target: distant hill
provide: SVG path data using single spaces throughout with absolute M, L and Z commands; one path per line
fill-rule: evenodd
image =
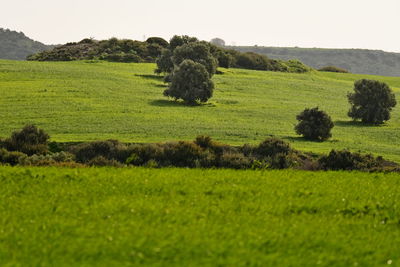
M 37 41 L 35 41 L 27 37 L 24 33 L 20 32 L 13 31 L 8 29 L 0 28 L 0 59 L 25 60 L 27 56 L 35 53 L 53 48 L 54 46 L 50 45 L 46 45 Z
M 346 69 L 352 73 L 363 74 L 368 74 L 388 76 L 400 76 L 400 53 L 393 53 L 376 50 L 354 49 L 332 49 L 310 48 L 288 48 L 272 47 L 250 46 L 230 46 L 230 48 L 243 52 L 253 52 L 266 55 L 271 58 L 284 60 L 297 59 L 306 64 L 317 69 L 331 65 Z

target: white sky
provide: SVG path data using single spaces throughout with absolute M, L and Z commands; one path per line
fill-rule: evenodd
M 195 36 L 203 40 L 209 40 L 215 37 L 219 37 L 225 40 L 227 44 L 270 46 L 345 48 L 357 48 L 378 49 L 387 51 L 400 52 L 400 0 L 248 0 L 244 1 L 232 0 L 121 0 L 0 0 L 0 27 L 24 32 L 30 38 L 49 44 L 57 44 L 80 40 L 89 37 L 104 39 L 112 37 L 142 40 L 146 37 L 159 36 L 169 40 L 174 34 Z

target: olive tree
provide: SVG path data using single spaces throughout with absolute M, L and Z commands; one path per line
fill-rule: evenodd
M 198 102 L 205 102 L 211 97 L 212 97 L 214 86 L 213 82 L 210 80 L 210 76 L 205 66 L 199 63 L 186 59 L 179 66 L 175 68 L 172 74 L 171 82 L 168 89 L 164 90 L 164 95 L 178 99 L 183 99 L 187 103 L 192 105 Z
M 348 115 L 355 120 L 360 119 L 364 123 L 381 124 L 390 119 L 390 113 L 392 109 L 396 104 L 395 96 L 389 86 L 385 83 L 374 80 L 363 79 L 355 82 L 354 87 L 354 93 L 349 93 L 348 98 L 351 108 L 348 113 Z

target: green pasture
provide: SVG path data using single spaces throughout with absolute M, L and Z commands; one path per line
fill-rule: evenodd
M 165 87 L 162 78 L 153 74 L 155 64 L 132 64 L 85 61 L 75 62 L 32 62 L 0 60 L 0 136 L 4 137 L 28 123 L 33 123 L 47 131 L 54 141 L 83 141 L 113 139 L 130 142 L 155 142 L 177 140 L 191 140 L 199 134 L 211 135 L 215 140 L 235 145 L 246 143 L 258 143 L 268 136 L 273 135 L 288 141 L 296 148 L 316 152 L 327 152 L 333 149 L 349 148 L 354 151 L 369 152 L 400 162 L 400 114 L 398 106 L 392 113 L 392 120 L 381 126 L 366 126 L 352 121 L 346 116 L 349 106 L 346 95 L 352 90 L 354 81 L 363 78 L 377 79 L 388 83 L 396 93 L 399 102 L 400 96 L 400 78 L 348 74 L 320 73 L 294 74 L 234 69 L 221 69 L 225 74 L 213 76 L 216 88 L 213 98 L 205 105 L 189 107 L 162 96 Z M 295 134 L 293 129 L 296 122 L 295 116 L 305 108 L 317 106 L 328 112 L 335 123 L 332 139 L 323 143 L 306 141 Z
M 0 266 L 260 266 L 381 266 L 385 265 L 398 266 L 400 262 L 400 230 L 399 195 L 400 174 L 348 172 L 253 171 L 182 169 L 109 168 L 65 169 L 48 167 L 44 168 L 0 167 Z

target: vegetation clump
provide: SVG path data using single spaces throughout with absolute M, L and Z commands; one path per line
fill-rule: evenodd
M 37 154 L 27 154 L 20 151 L 10 151 L 5 148 L 6 142 L 0 143 L 0 164 L 27 166 L 58 166 L 69 167 L 104 166 L 121 167 L 133 165 L 156 168 L 169 167 L 208 168 L 255 169 L 283 169 L 292 168 L 306 170 L 350 170 L 373 171 L 400 171 L 399 165 L 385 160 L 381 157 L 374 157 L 368 154 L 353 153 L 347 150 L 341 151 L 332 150 L 328 155 L 317 155 L 298 151 L 290 147 L 289 143 L 274 137 L 269 137 L 257 145 L 244 145 L 240 147 L 232 146 L 215 142 L 210 136 L 199 136 L 193 141 L 183 141 L 152 144 L 132 144 L 122 143 L 116 140 L 96 141 L 88 143 L 72 144 L 65 143 L 53 144 L 53 147 L 57 147 L 58 152 L 44 152 L 38 149 Z
M 307 108 L 295 117 L 300 122 L 295 126 L 295 130 L 297 134 L 302 135 L 307 139 L 312 140 L 316 140 L 323 141 L 328 139 L 332 136 L 331 134 L 331 130 L 334 126 L 334 125 L 329 115 L 325 112 L 316 107 L 317 108 Z
M 334 66 L 325 66 L 327 67 L 323 67 L 319 69 L 318 70 L 318 71 L 327 72 L 345 73 L 349 73 L 349 71 L 345 69 Z
M 329 154 L 320 158 L 319 161 L 321 168 L 325 170 L 372 170 L 381 166 L 384 165 L 384 160 L 380 157 L 376 158 L 370 154 L 363 155 L 359 153 L 353 153 L 347 150 L 332 150 Z
M 387 84 L 379 81 L 366 79 L 355 81 L 354 88 L 354 93 L 349 93 L 348 98 L 351 108 L 347 115 L 355 120 L 361 119 L 362 123 L 381 124 L 390 119 L 390 113 L 393 107 L 395 107 L 397 103 L 393 92 Z
M 198 102 L 205 102 L 211 97 L 213 93 L 214 85 L 210 78 L 210 75 L 205 66 L 199 63 L 195 62 L 191 60 L 184 60 L 174 71 L 172 74 L 172 79 L 169 88 L 164 91 L 164 95 L 178 99 L 183 99 L 187 103 L 192 105 Z
M 116 38 L 112 38 L 108 40 L 103 40 L 99 41 L 87 38 L 77 42 L 68 43 L 64 45 L 58 46 L 50 50 L 37 53 L 27 57 L 28 60 L 43 61 L 61 61 L 84 60 L 104 60 L 116 62 L 154 62 L 160 56 L 162 51 L 168 42 L 160 38 L 153 37 L 144 42 L 125 39 L 120 40 Z
M 48 141 L 50 137 L 44 130 L 40 129 L 33 125 L 27 125 L 20 130 L 21 131 L 16 131 L 11 134 L 11 137 L 5 140 L 5 147 L 10 151 L 18 151 L 24 153 L 28 155 L 39 154 L 45 154 L 48 150 Z

